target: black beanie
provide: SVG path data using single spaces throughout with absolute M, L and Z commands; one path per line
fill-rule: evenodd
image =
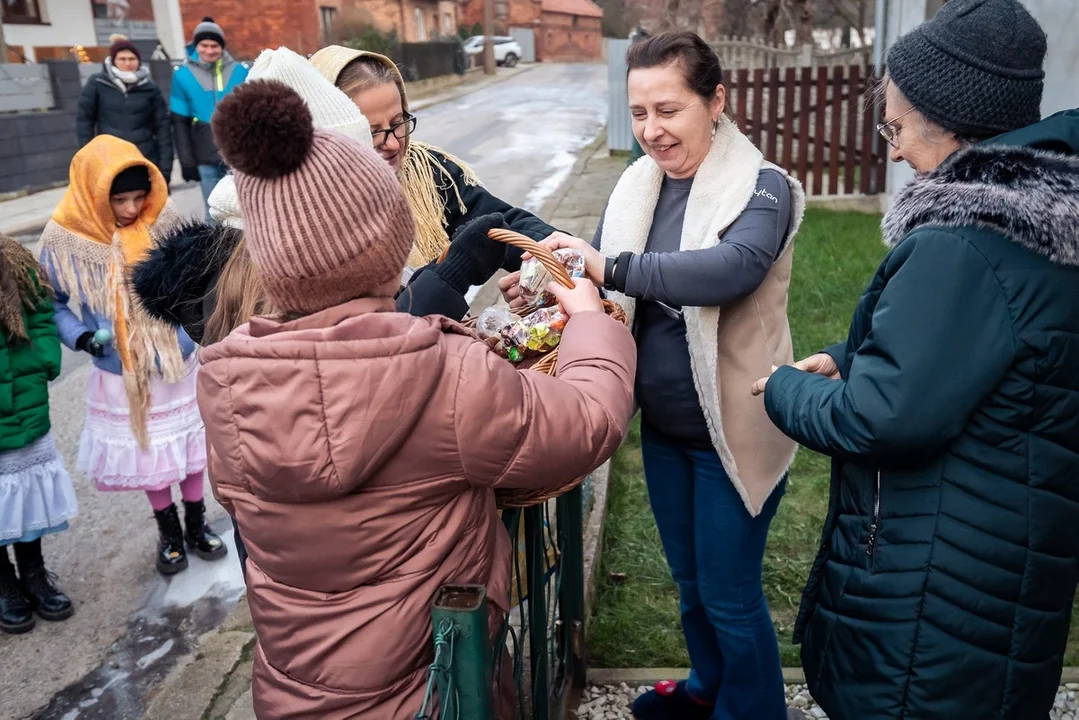
M 887 55 L 887 74 L 913 106 L 932 122 L 963 138 L 984 139 L 1039 122 L 1044 77 L 1043 64 L 1047 49 L 1046 35 L 1034 17 L 1016 0 L 949 0 L 933 18 L 898 39 Z
M 149 192 L 151 188 L 150 176 L 148 168 L 143 165 L 136 165 L 128 168 L 120 172 L 114 179 L 110 188 L 110 196 L 122 193 L 137 191 L 144 191 Z
M 217 42 L 224 48 L 226 44 L 223 29 L 217 24 L 216 24 L 212 17 L 206 16 L 202 20 L 195 28 L 193 37 L 193 41 L 195 45 L 204 40 L 211 40 Z

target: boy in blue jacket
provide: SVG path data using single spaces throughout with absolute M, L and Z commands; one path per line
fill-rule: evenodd
M 238 85 L 246 80 L 248 71 L 244 65 L 235 61 L 225 49 L 224 31 L 208 16 L 195 29 L 192 42 L 187 46 L 188 58 L 184 65 L 176 71 L 172 80 L 170 100 L 175 150 L 180 162 L 184 181 L 200 181 L 206 207 L 206 220 L 210 221 L 208 202 L 209 195 L 227 171 L 215 144 L 210 123 L 218 103 Z

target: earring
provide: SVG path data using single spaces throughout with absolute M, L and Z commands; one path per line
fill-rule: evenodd
M 718 131 L 719 123 L 717 119 L 713 124 L 711 135 L 713 139 L 715 138 Z

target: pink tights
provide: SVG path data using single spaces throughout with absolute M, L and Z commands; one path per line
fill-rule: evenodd
M 187 502 L 196 502 L 202 500 L 204 496 L 203 472 L 188 475 L 180 484 L 182 499 Z M 160 490 L 145 491 L 155 512 L 163 510 L 173 504 L 171 486 Z

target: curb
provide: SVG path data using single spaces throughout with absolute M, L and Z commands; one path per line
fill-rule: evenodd
M 582 174 L 587 164 L 598 151 L 607 141 L 607 124 L 605 123 L 593 141 L 579 151 L 575 162 L 565 179 L 560 185 L 544 202 L 540 209 L 535 213 L 538 218 L 553 218 L 555 210 L 560 206 L 572 187 L 574 180 Z
M 690 668 L 622 668 L 618 669 L 600 668 L 590 668 L 587 672 L 587 685 L 612 685 L 616 686 L 624 683 L 628 686 L 652 686 L 663 680 L 683 680 L 689 677 Z M 805 676 L 801 668 L 783 668 L 784 684 L 805 684 Z
M 619 685 L 623 683 L 629 686 L 654 685 L 659 681 L 671 679 L 680 680 L 688 678 L 690 668 L 590 668 L 587 672 L 587 685 Z M 785 684 L 805 685 L 806 681 L 804 671 L 800 668 L 785 667 L 782 671 Z M 1079 667 L 1063 667 L 1059 684 L 1079 683 Z
M 147 720 L 171 720 L 175 718 L 206 718 L 224 696 L 241 694 L 229 691 L 232 679 L 242 665 L 250 663 L 250 656 L 256 639 L 245 596 L 234 606 L 220 626 L 200 637 L 188 657 L 165 678 L 156 694 L 148 701 L 143 717 Z M 249 688 L 249 675 L 244 689 Z

